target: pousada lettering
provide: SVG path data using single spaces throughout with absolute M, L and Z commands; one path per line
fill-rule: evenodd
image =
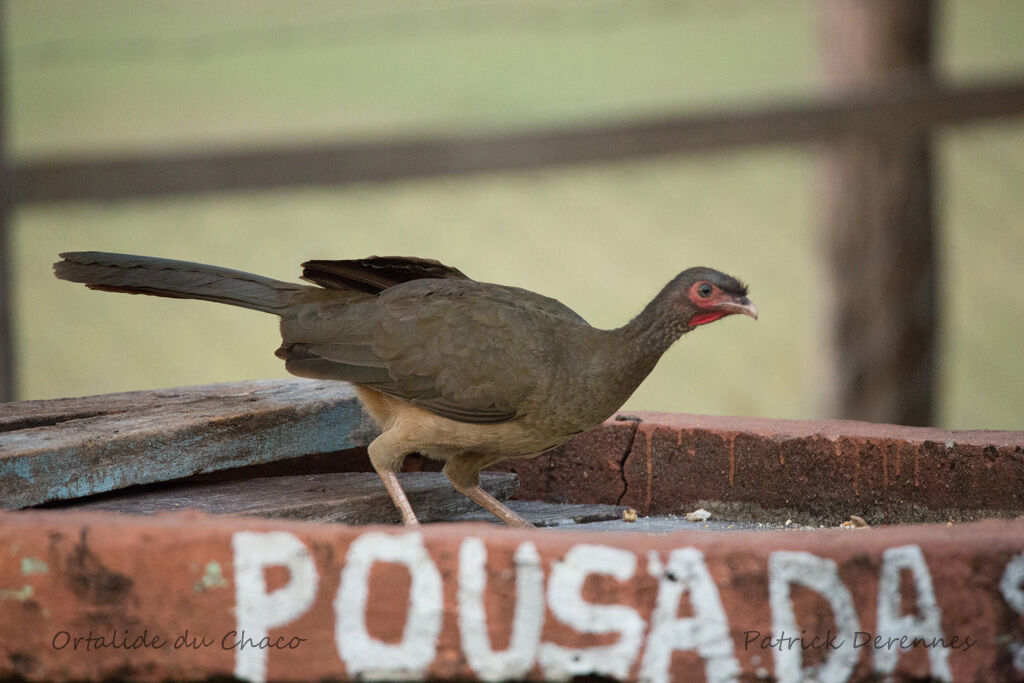
M 756 648 L 773 661 L 775 679 L 848 681 L 859 663 L 881 678 L 894 673 L 902 656 L 912 649 L 924 649 L 931 678 L 951 682 L 950 654 L 977 646 L 977 639 L 968 634 L 945 634 L 930 572 L 919 545 L 903 545 L 883 551 L 878 579 L 876 623 L 864 629 L 848 586 L 843 583 L 834 560 L 804 552 L 778 550 L 769 554 L 766 570 L 771 632 L 743 629 L 731 623 L 703 553 L 693 546 L 641 555 L 625 549 L 590 543 L 577 543 L 545 566 L 535 544 L 527 540 L 517 546 L 510 569 L 514 574 L 514 605 L 501 616 L 509 621 L 510 640 L 500 649 L 490 640 L 485 599 L 488 589 L 488 546 L 484 539 L 466 536 L 459 545 L 457 572 L 443 576 L 419 532 L 396 534 L 368 531 L 358 536 L 347 548 L 333 605 L 336 653 L 349 676 L 370 680 L 425 678 L 436 657 L 446 614 L 444 596 L 454 593 L 459 643 L 466 665 L 479 680 L 493 681 L 524 677 L 536 668 L 546 679 L 561 680 L 588 674 L 658 683 L 670 681 L 673 653 L 693 652 L 702 664 L 705 679 L 714 682 L 736 681 L 742 675 L 737 650 Z M 236 629 L 225 636 L 235 654 L 235 675 L 241 679 L 264 683 L 272 651 L 298 645 L 268 633 L 294 621 L 312 609 L 321 577 L 309 548 L 295 535 L 284 531 L 242 532 L 233 534 Z M 401 565 L 411 579 L 404 629 L 398 642 L 379 640 L 367 626 L 371 570 L 379 563 Z M 647 575 L 656 581 L 656 590 L 638 594 L 648 605 L 590 602 L 584 586 L 595 580 L 626 583 Z M 798 622 L 793 589 L 811 590 L 828 603 L 834 624 L 826 633 L 808 633 Z M 1001 595 L 1010 609 L 1024 618 L 1024 555 L 1011 559 L 1000 582 Z M 545 624 L 551 621 L 582 636 L 594 635 L 595 645 L 572 647 L 543 639 Z M 266 584 L 265 569 L 281 566 L 288 571 L 287 583 L 271 591 Z M 1024 673 L 1024 644 L 1009 642 L 1006 646 L 1016 666 Z M 900 594 L 909 588 L 914 597 L 912 613 L 903 613 Z M 445 580 L 458 582 L 453 591 L 445 589 Z

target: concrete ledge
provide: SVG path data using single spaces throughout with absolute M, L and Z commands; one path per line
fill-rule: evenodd
M 602 427 L 536 459 L 510 462 L 503 467 L 521 476 L 520 497 L 571 502 L 617 502 L 635 507 L 644 514 L 678 513 L 706 503 L 730 504 L 731 513 L 755 515 L 774 510 L 784 515 L 810 517 L 833 525 L 855 513 L 874 523 L 964 520 L 1024 514 L 1024 431 L 951 431 L 847 421 L 818 422 L 653 413 L 639 413 L 606 422 Z
M 251 681 L 416 677 L 448 679 L 557 678 L 593 673 L 624 680 L 797 680 L 812 673 L 836 682 L 893 674 L 901 680 L 931 676 L 938 680 L 999 681 L 1024 678 L 1024 521 L 990 521 L 954 526 L 907 526 L 854 531 L 683 533 L 661 535 L 505 530 L 478 524 L 431 525 L 420 531 L 258 520 L 182 513 L 149 517 L 26 511 L 0 514 L 0 674 L 33 680 L 198 679 L 233 675 Z

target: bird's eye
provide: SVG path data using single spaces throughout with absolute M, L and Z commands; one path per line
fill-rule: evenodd
M 707 283 L 702 283 L 697 289 L 698 295 L 702 298 L 708 298 L 712 293 L 713 289 L 711 285 Z

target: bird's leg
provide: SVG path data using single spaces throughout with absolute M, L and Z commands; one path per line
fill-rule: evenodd
M 466 488 L 455 486 L 457 490 L 476 502 L 511 527 L 533 527 L 534 525 L 499 501 L 478 485 Z
M 385 432 L 370 444 L 368 451 L 371 462 L 382 481 L 385 488 L 402 517 L 403 524 L 408 527 L 419 526 L 419 522 L 397 478 L 396 472 L 400 469 L 406 454 L 404 448 Z
M 378 471 L 386 490 L 392 499 L 402 518 L 403 524 L 408 527 L 412 527 L 419 526 L 419 523 L 404 491 L 399 483 L 395 472 L 389 471 Z
M 479 486 L 480 458 L 474 454 L 466 454 L 450 458 L 446 463 L 444 471 L 455 489 L 469 498 L 510 526 L 515 527 L 534 527 L 531 523 L 499 501 Z

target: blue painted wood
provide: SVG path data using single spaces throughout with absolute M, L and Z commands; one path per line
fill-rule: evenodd
M 195 474 L 368 445 L 377 432 L 372 420 L 364 414 L 351 387 L 345 383 L 296 379 L 243 382 L 44 401 L 0 404 L 0 508 L 17 509 L 49 501 L 77 498 L 133 485 L 176 479 Z

